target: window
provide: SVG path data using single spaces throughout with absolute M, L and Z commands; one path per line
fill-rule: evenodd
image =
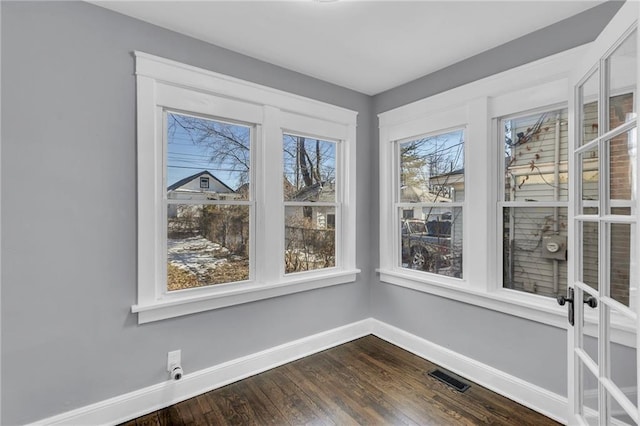
M 464 198 L 464 131 L 461 129 L 397 142 L 397 153 L 399 160 L 398 190 L 396 207 L 402 231 L 399 235 L 400 261 L 401 268 L 408 268 L 451 277 L 462 278 L 462 214 Z
M 355 267 L 355 138 L 356 114 L 348 110 L 145 54 L 136 52 L 138 106 L 138 303 L 132 307 L 141 323 L 352 281 L 358 271 Z
M 503 165 L 501 173 L 501 200 L 500 204 L 502 223 L 502 282 L 504 288 L 553 297 L 565 294 L 567 285 L 568 181 L 568 111 L 565 107 L 533 113 L 520 114 L 499 119 L 499 142 L 500 148 L 499 163 Z

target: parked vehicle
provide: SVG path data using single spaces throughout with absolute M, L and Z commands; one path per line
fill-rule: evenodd
M 403 219 L 401 224 L 402 230 L 401 244 L 402 246 L 402 263 L 412 269 L 418 269 L 433 272 L 437 272 L 439 269 L 451 266 L 451 221 L 432 221 L 427 223 L 418 219 Z

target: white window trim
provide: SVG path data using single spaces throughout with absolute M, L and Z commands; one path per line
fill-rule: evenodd
M 574 66 L 588 48 L 584 45 L 379 114 L 380 153 L 380 265 L 378 270 L 381 281 L 417 291 L 440 296 L 564 329 L 568 328 L 566 307 L 561 307 L 551 298 L 502 288 L 501 269 L 498 259 L 499 242 L 497 220 L 499 196 L 496 119 L 519 112 L 568 103 L 569 93 L 568 78 Z M 466 126 L 465 139 L 465 158 L 470 159 L 465 166 L 465 203 L 463 246 L 463 279 L 457 279 L 401 268 L 397 262 L 398 232 L 393 225 L 396 217 L 393 188 L 397 166 L 393 162 L 393 148 L 395 141 L 457 126 Z M 612 339 L 620 344 L 635 345 L 635 337 L 629 324 L 620 321 L 612 330 Z M 597 335 L 596 318 L 586 316 L 588 334 Z
M 139 324 L 355 281 L 358 270 L 355 265 L 356 191 L 356 126 L 357 112 L 140 52 L 134 52 L 136 64 L 137 102 L 138 213 L 138 302 L 132 306 L 132 312 L 137 313 Z M 162 212 L 165 187 L 163 180 L 163 112 L 164 108 L 251 123 L 255 126 L 252 144 L 252 185 L 255 196 L 252 202 L 252 266 L 249 280 L 167 293 L 164 289 L 163 271 L 166 267 L 165 232 Z M 284 207 L 282 195 L 282 149 L 282 133 L 291 130 L 341 142 L 338 161 L 340 206 L 336 220 L 344 230 L 336 242 L 337 252 L 336 267 L 284 275 Z M 283 249 L 274 251 L 274 245 Z

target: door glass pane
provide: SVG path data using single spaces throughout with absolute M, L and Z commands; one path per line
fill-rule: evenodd
M 568 197 L 567 155 L 568 155 L 567 109 L 562 109 L 520 117 L 500 120 L 504 134 L 505 170 L 505 201 L 566 201 Z
M 608 140 L 609 160 L 609 178 L 608 182 L 612 206 L 616 206 L 613 200 L 635 200 L 637 195 L 636 193 L 637 189 L 635 185 L 637 173 L 636 164 L 637 147 L 635 134 L 636 134 L 635 128 L 627 132 L 625 132 L 609 141 Z
M 609 92 L 609 130 L 613 129 L 626 122 L 635 118 L 635 105 L 632 94 L 636 92 L 637 64 L 637 31 L 635 29 L 611 55 L 606 62 L 608 71 L 607 76 Z
M 417 206 L 412 209 L 402 208 L 399 212 L 402 218 L 400 222 L 401 232 L 401 267 L 439 274 L 458 278 L 462 278 L 462 244 L 463 232 L 462 225 L 463 221 L 462 208 L 458 207 L 445 207 Z
M 588 425 L 599 425 L 598 394 L 598 380 L 584 364 L 579 358 L 575 358 L 579 365 L 580 383 L 581 381 L 580 392 L 580 398 L 582 402 L 580 409 L 580 413 Z
M 631 347 L 616 343 L 610 341 L 608 350 L 610 355 L 611 375 L 611 379 L 615 385 L 619 388 L 633 406 L 637 408 L 638 383 L 637 378 L 637 348 Z M 625 416 L 624 410 L 617 403 L 619 410 L 612 406 L 612 413 L 614 417 L 623 419 Z
M 430 136 L 426 136 L 399 144 L 400 169 L 399 190 L 400 202 L 434 203 L 439 202 L 464 201 L 464 130 L 457 130 L 451 132 Z
M 637 426 L 637 423 L 633 419 L 616 400 L 616 399 L 609 395 L 610 410 L 610 418 L 607 424 L 614 424 L 617 426 Z
M 171 204 L 168 207 L 167 226 L 167 287 L 168 291 L 182 290 L 190 288 L 247 280 L 249 279 L 249 206 L 235 205 L 205 205 Z
M 581 262 L 582 267 L 581 267 L 579 280 L 584 283 L 597 290 L 598 288 L 598 275 L 599 271 L 598 250 L 599 235 L 597 222 L 581 222 L 582 233 Z
M 567 249 L 567 209 L 550 207 L 504 207 L 503 212 L 503 287 L 507 288 L 546 296 L 555 297 L 566 293 L 567 271 L 566 259 Z
M 582 196 L 582 200 L 581 205 L 582 209 L 581 214 L 597 214 L 599 195 L 599 171 L 598 148 L 596 147 L 579 154 L 578 165 L 581 169 L 578 173 L 583 177 L 580 183 Z
M 631 251 L 631 225 L 622 223 L 607 224 L 609 231 L 610 246 L 609 267 L 610 295 L 612 298 L 625 305 L 630 307 L 630 291 L 631 287 L 630 283 Z
M 580 116 L 580 122 L 582 131 L 580 134 L 581 140 L 580 146 L 594 139 L 598 136 L 598 118 L 599 104 L 598 100 L 599 90 L 599 72 L 597 69 L 583 84 L 579 89 L 579 93 L 581 105 Z
M 321 269 L 335 266 L 336 253 L 335 238 L 336 231 L 335 226 L 336 208 L 332 206 L 315 206 L 311 204 L 307 206 L 285 206 L 285 272 L 290 273 Z
M 283 170 L 284 176 L 283 185 L 284 201 L 310 202 L 336 202 L 336 143 L 319 139 L 285 134 L 283 138 Z

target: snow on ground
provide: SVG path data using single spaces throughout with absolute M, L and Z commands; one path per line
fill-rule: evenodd
M 212 242 L 201 236 L 196 236 L 182 239 L 168 239 L 168 262 L 173 265 L 179 268 L 194 274 L 200 279 L 206 278 L 211 270 L 215 269 L 219 265 L 227 262 L 227 257 L 229 254 L 229 250 L 219 244 Z

